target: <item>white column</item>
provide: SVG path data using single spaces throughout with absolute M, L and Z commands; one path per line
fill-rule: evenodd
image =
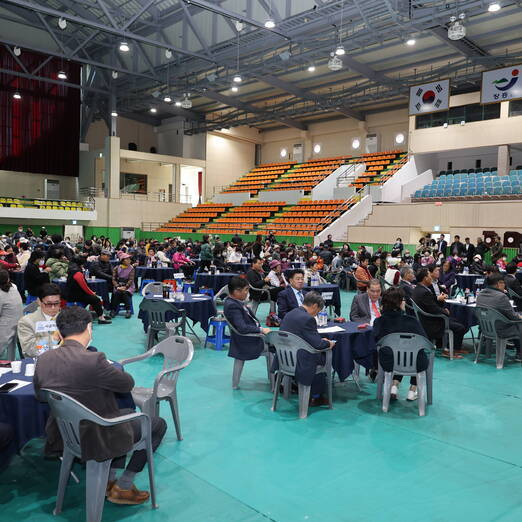
M 108 197 L 111 198 L 118 199 L 120 195 L 120 138 L 115 136 L 109 136 L 105 138 L 104 164 L 105 170 L 104 181 L 107 190 L 108 187 Z
M 498 148 L 498 161 L 497 165 L 498 175 L 501 176 L 508 175 L 510 170 L 510 145 L 500 145 Z

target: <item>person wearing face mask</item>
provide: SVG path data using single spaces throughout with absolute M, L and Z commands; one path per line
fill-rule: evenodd
M 90 312 L 80 307 L 72 306 L 64 309 L 56 319 L 56 325 L 63 342 L 59 348 L 46 352 L 39 357 L 33 380 L 36 398 L 40 398 L 40 391 L 45 388 L 64 393 L 76 400 L 95 413 L 105 418 L 112 418 L 131 413 L 130 409 L 120 409 L 114 393 L 128 393 L 134 388 L 134 381 L 131 375 L 112 365 L 106 358 L 103 352 L 88 350 L 92 339 L 92 318 Z M 82 459 L 100 461 L 112 459 L 107 486 L 107 501 L 119 504 L 137 505 L 146 502 L 149 497 L 148 491 L 139 491 L 134 485 L 134 478 L 143 468 L 147 462 L 145 450 L 138 450 L 133 453 L 124 471 L 117 480 L 116 476 L 117 470 L 124 468 L 126 455 L 141 435 L 139 422 L 132 421 L 107 428 L 89 423 L 82 427 L 81 447 Z M 154 452 L 161 442 L 166 431 L 166 423 L 161 417 L 154 416 L 150 418 L 152 448 Z M 51 417 L 46 428 L 49 444 L 56 444 L 59 437 L 55 422 Z
M 39 294 L 39 290 L 42 285 L 50 282 L 49 275 L 51 268 L 45 267 L 44 263 L 45 253 L 41 250 L 34 250 L 31 254 L 24 272 L 24 281 L 25 289 L 34 301 Z
M 264 349 L 264 344 L 261 338 L 257 337 L 246 337 L 247 334 L 268 334 L 271 329 L 261 327 L 255 315 L 248 307 L 245 302 L 248 298 L 249 292 L 249 285 L 247 280 L 238 276 L 233 276 L 228 284 L 229 296 L 225 299 L 224 306 L 224 314 L 226 318 L 238 333 L 232 331 L 228 356 L 240 361 L 244 361 L 257 359 Z

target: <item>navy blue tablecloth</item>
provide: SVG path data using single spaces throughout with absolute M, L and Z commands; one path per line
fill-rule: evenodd
M 468 329 L 478 324 L 478 321 L 475 314 L 475 306 L 463 304 L 463 303 L 450 302 L 446 302 L 450 312 L 450 316 L 457 321 L 463 325 Z
M 457 274 L 456 279 L 458 287 L 463 290 L 468 289 L 471 291 L 476 292 L 477 288 L 476 281 L 478 279 L 484 279 L 484 275 L 474 274 Z M 479 285 L 480 289 L 483 285 Z
M 326 300 L 326 306 L 333 305 L 335 313 L 339 316 L 341 315 L 341 301 L 340 290 L 339 285 L 335 284 L 322 284 L 314 287 L 309 286 L 305 286 L 304 289 L 306 292 L 311 291 L 315 291 L 321 293 L 328 293 L 333 292 L 332 300 Z
M 33 377 L 25 377 L 25 366 L 34 360 L 30 358 L 22 360 L 22 372 L 17 374 L 10 372 L 0 376 L 0 385 L 15 379 L 23 381 L 30 382 L 30 384 L 19 389 L 6 393 L 0 393 L 0 421 L 11 425 L 15 432 L 14 442 L 9 449 L 14 453 L 21 449 L 27 442 L 34 438 L 45 437 L 45 425 L 50 412 L 47 404 L 37 400 L 34 394 Z M 130 393 L 116 394 L 120 409 L 128 408 L 135 409 L 135 405 Z M 115 362 L 115 367 L 123 368 L 119 363 Z
M 107 281 L 103 279 L 97 279 L 99 278 L 93 280 L 89 278 L 90 279 L 86 279 L 88 285 L 103 301 L 107 306 L 110 302 L 108 287 Z M 63 296 L 65 291 L 66 286 L 66 282 L 59 279 L 53 279 L 53 283 L 57 284 L 60 288 Z
M 226 266 L 234 272 L 245 273 L 250 269 L 251 265 L 249 263 L 245 263 L 229 262 L 231 263 L 226 263 Z
M 517 279 L 522 283 L 522 271 L 518 271 L 516 274 Z
M 140 267 L 136 267 L 136 277 L 144 279 L 150 279 L 156 281 L 162 281 L 166 280 L 173 279 L 175 271 L 173 268 L 156 268 Z
M 205 332 L 208 331 L 208 327 L 209 319 L 215 315 L 216 311 L 213 300 L 208 296 L 203 296 L 199 299 L 195 299 L 190 293 L 183 293 L 184 297 L 184 301 L 178 301 L 171 303 L 179 310 L 186 310 L 186 316 L 191 319 L 194 324 L 199 322 L 202 328 Z M 147 332 L 149 324 L 148 313 L 140 309 L 138 316 L 138 318 L 142 320 L 144 331 Z M 176 318 L 176 315 L 167 313 L 166 318 L 169 321 Z
M 11 282 L 15 284 L 18 289 L 21 296 L 24 297 L 25 290 L 24 279 L 24 272 L 22 271 L 11 271 L 10 270 L 9 275 Z
M 358 323 L 351 322 L 339 323 L 329 322 L 327 327 L 338 326 L 344 330 L 342 332 L 320 333 L 321 336 L 337 341 L 333 351 L 332 361 L 334 370 L 338 375 L 342 382 L 353 373 L 355 362 L 368 369 L 373 368 L 374 354 L 376 350 L 376 345 L 371 326 L 364 329 L 357 329 Z
M 208 273 L 203 272 L 197 274 L 195 280 L 193 293 L 198 293 L 200 287 L 204 287 L 213 289 L 214 293 L 217 293 L 223 286 L 227 285 L 232 277 L 240 275 L 237 273 L 222 273 L 213 275 Z

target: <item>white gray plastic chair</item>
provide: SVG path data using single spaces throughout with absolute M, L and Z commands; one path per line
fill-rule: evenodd
M 386 413 L 389 408 L 393 375 L 397 374 L 405 376 L 416 376 L 417 380 L 418 404 L 419 416 L 425 416 L 426 412 L 426 404 L 432 404 L 432 390 L 434 355 L 434 345 L 425 337 L 420 335 L 408 333 L 392 333 L 380 339 L 377 345 L 378 350 L 384 347 L 392 348 L 394 364 L 392 372 L 385 372 L 379 363 L 377 382 L 377 399 L 382 401 L 382 410 Z M 422 349 L 427 352 L 429 363 L 427 370 L 421 372 L 417 372 L 416 363 L 418 354 Z
M 498 311 L 492 308 L 482 307 L 476 307 L 475 311 L 480 327 L 480 337 L 476 357 L 474 362 L 477 363 L 483 346 L 485 347 L 486 355 L 489 356 L 492 344 L 495 343 L 496 349 L 496 365 L 497 369 L 502 369 L 504 365 L 506 347 L 509 340 L 516 339 L 520 340 L 522 328 L 522 320 L 517 321 L 511 320 Z M 498 325 L 509 326 L 518 326 L 518 330 L 517 334 L 505 336 L 498 332 Z
M 143 288 L 141 292 L 143 297 L 150 297 L 163 298 L 163 282 L 151 282 L 146 284 Z
M 144 298 L 140 304 L 139 309 L 147 314 L 149 324 L 147 331 L 147 342 L 146 347 L 147 351 L 151 349 L 155 341 L 159 340 L 159 334 L 162 332 L 168 334 L 166 336 L 177 335 L 181 332 L 181 336 L 185 336 L 187 323 L 186 316 L 186 311 L 183 309 L 178 309 L 173 303 L 167 302 L 162 299 L 150 299 Z M 167 313 L 171 313 L 176 319 L 167 320 Z
M 332 386 L 333 382 L 332 367 L 332 349 L 321 350 L 317 350 L 312 347 L 305 341 L 296 335 L 288 332 L 278 331 L 271 331 L 267 337 L 267 342 L 275 347 L 276 353 L 278 359 L 279 367 L 275 384 L 271 411 L 276 411 L 279 389 L 283 379 L 289 384 L 295 375 L 297 360 L 297 351 L 302 350 L 315 354 L 320 354 L 324 353 L 326 356 L 326 361 L 324 366 L 317 366 L 315 374 L 326 373 L 328 396 L 329 408 L 333 408 L 332 399 Z M 311 387 L 298 383 L 299 411 L 299 419 L 307 418 Z
M 431 314 L 424 311 L 412 300 L 411 303 L 416 317 L 418 321 L 422 324 L 422 317 L 435 318 L 440 319 L 443 323 L 443 351 L 447 345 L 448 346 L 451 361 L 454 357 L 454 335 L 452 331 L 449 326 L 449 316 L 442 313 L 440 314 Z M 432 340 L 435 345 L 435 341 L 433 338 Z
M 225 285 L 214 295 L 213 300 L 215 308 L 216 308 L 217 314 L 215 318 L 221 318 L 224 316 L 223 309 L 225 299 L 229 296 L 228 285 Z
M 276 302 L 271 299 L 271 295 L 269 289 L 265 288 L 256 288 L 249 284 L 250 293 L 250 297 L 248 302 L 248 306 L 250 307 L 254 314 L 256 314 L 260 303 L 263 302 L 268 302 L 270 307 L 270 313 L 276 313 Z M 255 300 L 252 296 L 252 292 L 259 292 L 260 296 L 260 300 Z
M 24 307 L 23 310 L 23 315 L 27 315 L 27 314 L 35 312 L 39 307 L 38 301 L 34 301 Z
M 242 337 L 253 337 L 261 339 L 264 345 L 264 348 L 260 355 L 266 357 L 267 370 L 268 380 L 270 383 L 272 391 L 274 384 L 274 377 L 271 371 L 271 367 L 274 355 L 269 351 L 265 335 L 260 333 L 258 334 L 240 334 L 225 316 L 224 317 L 230 329 L 230 332 Z M 232 389 L 239 389 L 239 384 L 245 361 L 237 359 L 234 359 L 234 363 L 232 381 Z
M 192 341 L 186 337 L 178 336 L 172 336 L 166 338 L 144 354 L 120 361 L 120 364 L 124 365 L 148 359 L 158 354 L 163 355 L 163 369 L 157 374 L 152 388 L 134 387 L 132 391 L 133 400 L 142 412 L 150 416 L 159 416 L 160 401 L 164 400 L 169 402 L 178 440 L 183 440 L 181 429 L 177 397 L 177 383 L 180 371 L 192 362 L 194 351 Z
M 81 421 L 88 421 L 99 426 L 110 427 L 136 420 L 141 424 L 141 439 L 133 444 L 131 451 L 140 450 L 146 450 L 152 508 L 157 508 L 154 480 L 153 455 L 151 441 L 151 429 L 150 418 L 144 413 L 134 413 L 108 419 L 98 415 L 71 397 L 63 393 L 47 389 L 42 389 L 39 396 L 48 403 L 52 414 L 56 421 L 64 444 L 63 458 L 61 463 L 56 503 L 53 514 L 61 514 L 65 492 L 74 458 L 81 458 L 80 425 Z M 108 459 L 100 462 L 93 460 L 86 460 L 86 504 L 87 522 L 101 522 L 110 467 L 113 459 Z

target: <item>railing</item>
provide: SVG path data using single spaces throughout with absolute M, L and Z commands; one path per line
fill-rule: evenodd
M 141 226 L 141 230 L 144 231 L 148 231 L 150 232 L 155 230 L 165 224 L 163 223 L 165 222 L 142 222 Z
M 355 174 L 355 164 L 349 164 L 346 169 L 343 173 L 339 175 L 336 181 L 336 188 L 342 187 L 349 186 L 349 181 L 352 182 L 349 178 Z
M 184 202 L 179 200 L 175 194 L 168 194 L 165 192 L 156 192 L 136 193 L 120 191 L 119 195 L 119 199 L 142 201 L 166 202 L 177 203 Z M 80 195 L 84 198 L 88 198 L 93 201 L 95 197 L 105 198 L 109 197 L 104 189 L 97 187 L 85 187 L 80 189 Z
M 322 227 L 325 228 L 331 224 L 332 222 L 341 217 L 342 214 L 348 210 L 355 204 L 363 198 L 358 193 L 357 195 L 344 202 L 336 208 L 333 212 L 322 218 L 320 222 L 316 226 L 316 230 L 318 230 Z M 334 212 L 338 212 L 339 211 L 342 213 L 339 215 L 335 215 Z
M 41 209 L 41 207 L 47 207 L 48 210 L 66 210 L 71 211 L 75 210 L 82 211 L 86 210 L 93 211 L 95 210 L 95 203 L 89 199 L 70 200 L 49 198 L 38 198 L 2 197 L 0 194 L 0 204 L 4 207 L 32 208 Z M 77 207 L 78 203 L 82 204 L 81 208 Z

